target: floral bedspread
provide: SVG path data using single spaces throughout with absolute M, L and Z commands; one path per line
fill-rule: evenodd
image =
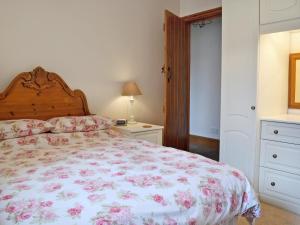
M 10 225 L 14 224 L 27 225 L 42 224 L 67 225 L 186 225 L 225 224 L 235 216 L 244 214 L 249 217 L 257 217 L 259 213 L 259 204 L 254 192 L 244 175 L 239 171 L 233 168 L 198 155 L 137 140 L 129 139 L 116 134 L 110 130 L 93 132 L 62 134 L 43 134 L 0 141 L 0 225 Z

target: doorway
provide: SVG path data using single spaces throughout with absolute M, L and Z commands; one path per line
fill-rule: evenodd
M 221 53 L 222 31 L 222 20 L 220 16 L 209 19 L 205 19 L 192 23 L 190 27 L 190 100 L 190 116 L 189 151 L 195 153 L 200 154 L 204 156 L 219 161 L 219 155 L 220 123 L 221 93 Z
M 162 72 L 164 76 L 164 105 L 163 109 L 164 113 L 164 136 L 163 140 L 165 146 L 172 147 L 183 150 L 190 151 L 190 138 L 190 89 L 191 51 L 191 36 L 193 23 L 206 23 L 211 23 L 207 20 L 212 20 L 217 17 L 221 17 L 222 11 L 222 7 L 210 10 L 188 16 L 180 17 L 166 10 L 165 14 L 164 33 L 165 38 L 164 49 L 164 64 L 162 68 Z M 194 152 L 213 158 L 213 157 L 204 154 L 198 150 Z M 216 145 L 211 139 L 209 145 Z M 215 133 L 219 133 L 217 125 L 215 129 Z M 196 139 L 199 144 L 199 138 L 196 138 Z M 206 52 L 205 55 L 210 53 Z M 202 26 L 201 24 L 197 26 Z

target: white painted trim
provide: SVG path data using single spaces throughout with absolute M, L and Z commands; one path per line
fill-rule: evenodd
M 274 23 L 264 24 L 260 25 L 260 33 L 263 34 L 281 32 L 286 31 L 299 29 L 300 27 L 300 17 L 299 19 L 295 19 L 291 20 L 282 21 Z
M 300 115 L 300 109 L 295 109 L 289 108 L 288 110 L 288 114 L 290 114 L 293 115 L 291 114 Z

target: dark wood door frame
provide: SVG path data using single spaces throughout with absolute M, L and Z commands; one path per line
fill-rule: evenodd
M 201 12 L 193 14 L 183 17 L 182 18 L 185 22 L 190 24 L 196 22 L 200 20 L 210 19 L 216 17 L 218 17 L 222 15 L 222 7 L 217 7 L 219 8 L 216 8 Z

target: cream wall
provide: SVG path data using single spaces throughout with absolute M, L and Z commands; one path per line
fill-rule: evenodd
M 219 7 L 223 6 L 222 5 L 222 0 L 180 0 L 180 15 L 183 16 L 184 16 L 196 13 L 207 10 Z
M 61 74 L 64 80 L 73 88 L 81 88 L 87 96 L 91 112 L 116 117 L 127 117 L 127 97 L 120 97 L 120 90 L 123 82 L 129 80 L 136 80 L 144 95 L 137 98 L 136 111 L 136 116 L 138 120 L 157 123 L 162 123 L 162 103 L 163 99 L 161 67 L 163 60 L 163 37 L 162 26 L 164 8 L 179 14 L 179 0 L 97 0 L 82 1 L 78 0 L 0 0 L 0 90 L 7 86 L 16 73 L 32 70 L 36 66 L 40 65 L 51 71 Z
M 276 33 L 261 35 L 260 40 L 260 55 L 258 85 L 258 102 L 259 116 L 261 117 L 274 116 L 282 114 L 286 114 L 288 109 L 288 77 L 289 65 L 290 43 L 290 32 L 281 32 L 280 33 Z
M 291 32 L 290 35 L 290 52 L 293 53 L 300 53 L 300 30 L 296 30 L 298 31 Z
M 288 88 L 289 66 L 289 53 L 296 53 L 300 52 L 300 31 L 287 31 L 285 32 L 280 32 L 261 35 L 260 42 L 260 50 L 259 95 L 259 111 L 260 117 L 274 116 L 276 115 L 290 113 L 295 113 L 299 114 L 300 110 L 288 109 Z
M 300 53 L 300 30 L 298 30 L 290 33 L 290 53 Z M 300 101 L 300 84 L 299 79 L 296 79 L 296 91 L 295 101 L 298 102 Z M 298 109 L 292 109 L 293 112 L 290 111 L 290 113 L 295 113 L 299 114 L 300 112 L 300 110 Z M 300 74 L 300 69 L 297 69 L 296 72 L 296 77 L 299 78 Z M 300 64 L 298 59 L 296 68 L 300 68 Z

